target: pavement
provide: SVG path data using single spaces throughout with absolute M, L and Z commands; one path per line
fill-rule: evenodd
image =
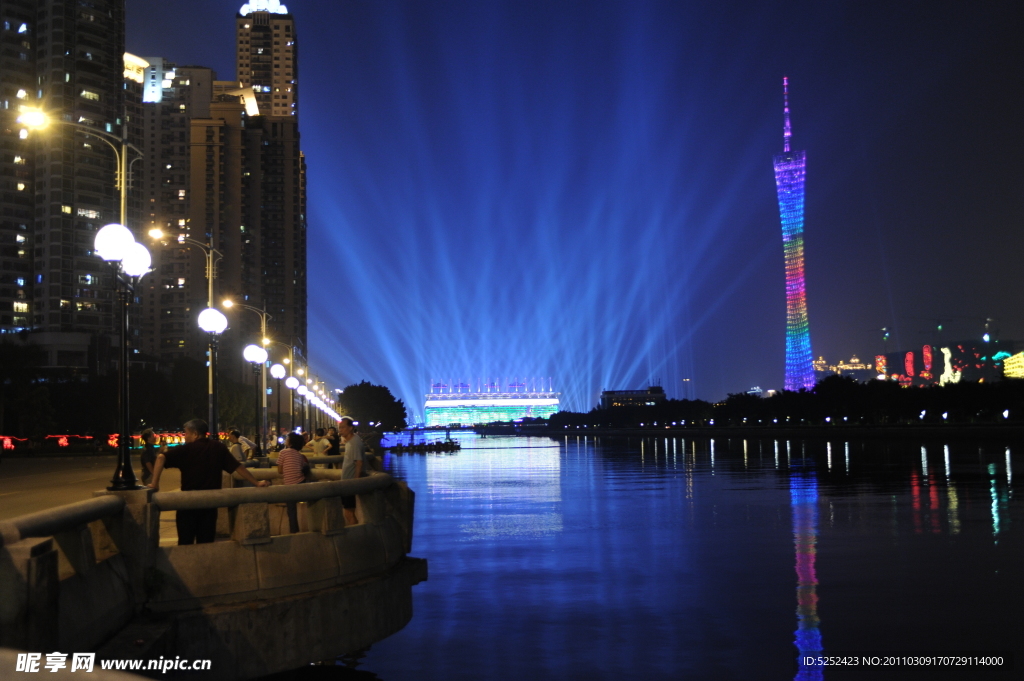
M 95 491 L 104 489 L 109 485 L 117 463 L 114 455 L 86 456 L 17 458 L 5 456 L 0 463 L 0 520 L 6 519 L 92 498 Z M 175 511 L 161 512 L 161 545 L 172 545 L 177 543 L 175 524 Z M 161 491 L 178 491 L 180 487 L 180 472 L 176 469 L 165 469 L 161 479 Z M 139 475 L 138 457 L 134 457 L 135 474 Z

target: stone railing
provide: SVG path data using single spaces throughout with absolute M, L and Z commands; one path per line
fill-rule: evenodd
M 30 651 L 108 651 L 109 657 L 184 656 L 217 660 L 218 678 L 248 678 L 304 665 L 364 647 L 400 629 L 411 616 L 411 585 L 426 579 L 426 561 L 406 557 L 411 548 L 414 495 L 405 484 L 380 471 L 356 480 L 333 480 L 340 470 L 314 469 L 316 483 L 255 489 L 225 475 L 225 489 L 187 492 L 156 492 L 147 489 L 113 493 L 101 492 L 93 499 L 0 522 L 0 646 Z M 201 508 L 219 508 L 218 534 L 230 540 L 185 546 L 161 545 L 161 512 Z M 271 531 L 286 502 L 298 503 L 306 530 L 294 535 Z M 282 646 L 276 640 L 285 625 L 321 633 L 298 645 Z M 355 496 L 357 525 L 345 526 L 341 496 Z M 157 633 L 136 624 L 143 610 L 163 622 Z M 276 469 L 249 469 L 257 478 L 278 479 Z M 353 617 L 365 617 L 364 626 L 353 626 Z

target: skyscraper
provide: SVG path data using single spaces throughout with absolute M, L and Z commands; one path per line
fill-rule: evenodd
M 91 251 L 95 232 L 104 224 L 120 221 L 119 198 L 115 185 L 117 140 L 121 140 L 126 112 L 123 0 L 93 0 L 85 4 L 54 0 L 5 0 L 0 6 L 0 28 L 2 83 L 0 95 L 3 179 L 0 198 L 1 240 L 0 332 L 33 330 L 33 340 L 46 351 L 47 365 L 104 371 L 109 365 L 104 358 L 115 332 L 112 321 L 111 270 Z M 43 109 L 51 121 L 45 130 L 30 131 L 15 121 L 24 109 Z M 124 220 L 131 225 L 131 200 Z
M 294 19 L 285 6 L 277 0 L 252 0 L 241 7 L 237 16 L 236 52 L 238 80 L 242 87 L 252 88 L 256 95 L 261 115 L 270 116 L 298 116 L 298 50 Z
M 804 191 L 806 160 L 806 151 L 791 152 L 791 139 L 792 135 L 788 102 L 788 78 L 784 78 L 784 152 L 774 156 L 774 167 L 782 228 L 785 263 L 787 313 L 786 336 L 786 369 L 784 386 L 786 390 L 812 389 L 815 383 L 809 329 L 806 295 L 803 228 L 804 216 Z
M 242 89 L 251 89 L 260 111 L 246 123 L 247 160 L 253 171 L 246 176 L 246 199 L 241 209 L 244 235 L 243 289 L 247 303 L 265 309 L 271 316 L 267 329 L 275 339 L 305 351 L 306 335 L 306 192 L 305 158 L 300 148 L 298 105 L 298 48 L 294 18 L 278 0 L 252 0 L 241 7 L 236 18 L 237 80 Z M 254 319 L 250 315 L 244 324 L 252 324 Z M 254 328 L 246 332 L 253 336 Z

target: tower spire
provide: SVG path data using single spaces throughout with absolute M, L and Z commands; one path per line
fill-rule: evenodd
M 792 135 L 788 102 L 788 77 L 783 77 L 784 99 L 784 152 L 790 152 L 791 148 L 791 139 Z

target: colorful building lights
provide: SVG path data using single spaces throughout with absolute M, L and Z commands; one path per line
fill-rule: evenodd
M 810 340 L 806 295 L 803 230 L 806 151 L 791 152 L 791 130 L 788 102 L 788 78 L 784 78 L 784 152 L 774 157 L 774 166 L 783 235 L 785 262 L 787 310 L 786 355 L 786 370 L 784 386 L 786 390 L 812 389 L 815 383 Z

